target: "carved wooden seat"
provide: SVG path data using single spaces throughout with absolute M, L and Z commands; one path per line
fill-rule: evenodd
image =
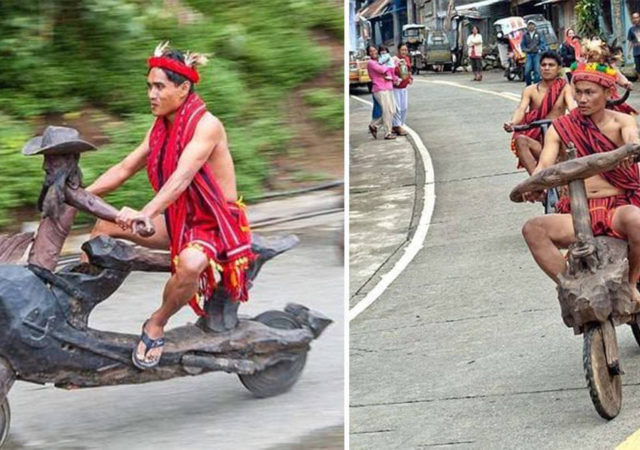
M 142 247 L 135 247 L 127 243 L 105 236 L 98 236 L 84 243 L 82 249 L 88 256 L 91 263 L 96 266 L 123 271 L 151 271 L 168 272 L 170 268 L 170 260 L 168 252 L 158 252 Z M 293 248 L 299 243 L 299 239 L 294 235 L 265 237 L 253 234 L 252 249 L 257 257 L 252 266 L 250 278 L 254 278 L 265 262 L 282 253 Z

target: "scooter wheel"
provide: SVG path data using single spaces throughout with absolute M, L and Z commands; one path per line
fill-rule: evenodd
M 250 375 L 238 375 L 243 385 L 256 396 L 260 398 L 265 398 L 281 394 L 289 390 L 297 381 L 302 372 L 306 362 L 306 352 L 298 355 L 294 360 L 282 361 L 263 370 Z M 264 312 L 253 319 L 270 327 L 280 329 L 292 329 L 301 328 L 301 326 L 293 315 L 282 311 L 273 310 Z
M 0 447 L 2 447 L 6 440 L 9 433 L 11 415 L 10 410 L 8 399 L 6 397 L 0 406 Z
M 604 334 L 599 324 L 590 325 L 584 333 L 583 358 L 583 365 L 591 399 L 599 415 L 608 420 L 615 418 L 620 412 L 622 401 L 622 384 L 620 374 L 608 368 L 605 352 Z

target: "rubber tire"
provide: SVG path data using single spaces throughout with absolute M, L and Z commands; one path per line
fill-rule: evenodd
M 640 347 L 640 325 L 638 325 L 637 321 L 634 321 L 629 324 L 632 330 L 632 332 L 636 341 Z
M 8 400 L 6 397 L 0 406 L 0 448 L 4 445 L 9 433 L 10 424 L 11 418 L 11 414 Z
M 507 79 L 510 81 L 514 81 L 515 77 L 516 79 L 516 74 L 510 70 L 507 73 Z
M 606 365 L 606 358 L 604 350 L 604 343 L 599 323 L 594 325 L 589 325 L 587 330 L 584 332 L 583 351 L 583 365 L 590 396 L 596 410 L 600 416 L 608 420 L 615 418 L 620 412 L 622 401 L 622 383 L 620 374 L 611 375 Z
M 306 359 L 307 353 L 305 352 L 293 361 L 283 361 L 251 375 L 238 375 L 242 383 L 251 393 L 260 398 L 265 398 L 275 396 L 283 393 L 287 391 L 296 383 L 302 372 L 306 363 Z M 270 327 L 280 329 L 291 329 L 302 328 L 294 316 L 283 311 L 271 310 L 260 314 L 253 319 Z

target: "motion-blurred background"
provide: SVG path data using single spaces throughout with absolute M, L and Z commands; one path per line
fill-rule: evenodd
M 226 127 L 236 165 L 239 192 L 250 202 L 265 193 L 294 189 L 342 178 L 343 164 L 343 2 L 324 0 L 257 1 L 253 2 L 194 0 L 1 0 L 0 9 L 0 227 L 14 228 L 22 221 L 34 217 L 34 207 L 43 177 L 40 158 L 25 158 L 19 153 L 24 142 L 50 124 L 64 124 L 78 129 L 85 138 L 99 146 L 100 151 L 82 156 L 81 164 L 86 185 L 138 145 L 152 122 L 146 91 L 146 60 L 160 41 L 169 40 L 174 48 L 212 54 L 209 64 L 203 68 L 197 90 L 214 115 L 218 116 Z M 152 194 L 144 172 L 107 199 L 117 206 L 142 206 Z

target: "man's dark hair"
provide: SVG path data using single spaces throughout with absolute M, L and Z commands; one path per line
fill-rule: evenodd
M 561 58 L 560 57 L 556 52 L 552 51 L 544 51 L 540 56 L 540 62 L 541 64 L 544 59 L 553 59 L 560 66 L 562 66 Z
M 387 47 L 380 45 L 378 48 L 378 52 L 381 53 L 383 51 L 387 52 L 388 54 L 389 52 L 389 51 Z
M 194 83 L 189 80 L 185 77 L 170 70 L 165 68 L 160 67 L 161 70 L 166 74 L 167 78 L 177 86 L 179 86 L 185 82 L 189 82 L 190 86 L 189 93 L 194 92 Z M 185 61 L 184 56 L 180 51 L 176 50 L 172 50 L 162 55 L 164 57 L 178 61 L 184 64 Z

